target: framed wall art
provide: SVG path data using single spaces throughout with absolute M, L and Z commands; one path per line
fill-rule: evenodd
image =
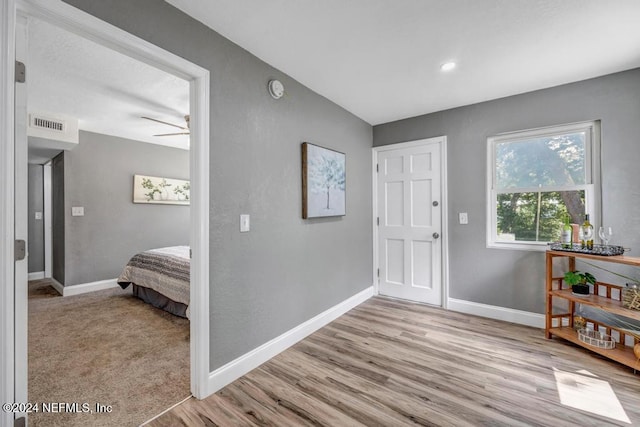
M 161 204 L 190 205 L 190 181 L 177 179 L 139 175 L 134 175 L 133 203 Z
M 346 215 L 346 154 L 305 142 L 302 146 L 302 215 L 304 219 L 324 217 L 341 216 Z

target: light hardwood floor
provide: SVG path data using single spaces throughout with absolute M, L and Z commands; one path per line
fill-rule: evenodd
M 558 339 L 545 340 L 543 330 L 447 311 L 423 305 L 379 297 L 374 297 L 210 397 L 200 401 L 192 398 L 151 422 L 148 426 L 233 426 L 248 425 L 297 426 L 309 425 L 352 426 L 360 425 L 377 426 L 423 425 L 432 426 L 575 426 L 640 425 L 640 377 L 629 368 L 601 358 L 587 350 Z M 632 424 L 610 418 L 615 413 L 611 406 L 597 409 L 606 396 L 600 393 L 594 402 L 589 394 L 593 382 L 610 386 Z M 562 388 L 573 390 L 586 407 L 598 414 L 561 404 L 555 372 L 565 372 Z

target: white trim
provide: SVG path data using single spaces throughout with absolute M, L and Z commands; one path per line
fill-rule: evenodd
M 163 415 L 167 413 L 191 399 L 194 395 L 189 395 L 189 396 L 171 406 L 155 416 L 141 424 L 140 427 L 143 427 L 153 421 L 159 418 Z
M 117 283 L 117 279 L 108 279 L 110 280 L 105 280 L 86 283 L 68 286 L 64 286 L 62 294 L 64 297 L 83 294 L 88 293 L 119 287 Z
M 52 163 L 50 161 L 43 165 L 43 198 L 44 206 L 43 210 L 44 226 L 44 263 L 45 267 L 44 272 L 44 277 L 52 277 Z
M 236 359 L 213 371 L 209 377 L 209 394 L 214 393 L 230 383 L 244 375 L 314 332 L 365 301 L 374 295 L 374 287 L 371 286 L 303 323 Z
M 36 280 L 40 280 L 45 278 L 45 272 L 43 271 L 39 271 L 41 272 L 34 272 L 28 273 L 28 279 L 29 281 Z
M 0 199 L 3 204 L 0 210 L 2 234 L 8 240 L 3 242 L 0 252 L 1 271 L 6 272 L 4 283 L 13 284 L 13 183 L 13 114 L 14 36 L 16 12 L 43 20 L 167 72 L 190 82 L 191 143 L 190 158 L 190 174 L 192 189 L 190 244 L 193 252 L 191 267 L 191 320 L 190 324 L 191 348 L 191 390 L 195 397 L 201 399 L 207 396 L 209 369 L 209 124 L 210 117 L 209 108 L 209 71 L 182 58 L 58 0 L 3 0 L 0 7 L 1 45 L 0 58 L 2 69 L 0 75 L 4 77 L 0 85 L 0 127 L 4 143 L 0 147 L 2 157 L 2 184 L 0 188 Z M 12 289 L 3 289 L 2 331 L 2 378 L 2 402 L 12 402 L 16 379 L 13 374 L 14 362 L 13 327 L 15 315 L 13 304 L 13 286 L 7 286 Z
M 495 202 L 499 194 L 514 192 L 536 192 L 540 190 L 544 192 L 570 190 L 585 190 L 585 208 L 590 215 L 592 224 L 601 221 L 602 210 L 601 193 L 601 153 L 600 128 L 601 124 L 599 120 L 592 120 L 582 122 L 504 133 L 488 137 L 487 142 L 486 163 L 487 167 L 486 182 L 486 248 L 534 251 L 547 251 L 547 242 L 507 241 L 497 240 L 497 206 Z M 585 157 L 586 169 L 585 174 L 586 184 L 567 186 L 547 186 L 540 188 L 517 188 L 498 191 L 495 187 L 496 176 L 495 172 L 495 152 L 497 143 L 508 141 L 514 142 L 527 140 L 536 137 L 550 136 L 588 130 L 588 136 L 585 142 Z
M 0 4 L 0 237 L 0 304 L 0 379 L 0 402 L 13 403 L 15 398 L 14 389 L 15 384 L 14 307 L 14 166 L 14 90 L 15 30 L 15 0 L 3 0 Z M 0 425 L 5 426 L 13 425 L 14 416 L 11 412 L 0 411 Z
M 374 283 L 374 294 L 379 296 L 379 285 L 380 281 L 379 274 L 379 266 L 378 259 L 379 255 L 378 244 L 378 222 L 377 193 L 378 187 L 377 183 L 378 165 L 378 150 L 374 147 L 372 150 L 372 199 L 373 203 L 372 210 L 372 228 L 373 250 L 373 263 L 372 263 Z
M 442 257 L 441 261 L 442 265 L 441 277 L 442 283 L 442 307 L 448 309 L 449 293 L 449 244 L 448 199 L 448 195 L 447 144 L 447 136 L 442 136 L 441 149 L 441 201 L 442 211 L 441 216 L 442 238 Z
M 60 0 L 18 0 L 17 4 L 19 12 L 44 21 L 128 56 L 183 79 L 190 81 L 208 71 L 189 61 L 140 38 L 81 10 L 67 4 Z
M 190 292 L 190 318 L 191 392 L 197 399 L 203 399 L 209 395 L 208 389 L 210 341 L 209 291 L 210 287 L 209 274 L 209 174 L 210 158 L 209 149 L 210 141 L 209 137 L 210 101 L 209 72 L 201 68 L 201 72 L 190 83 L 190 120 L 191 126 L 190 175 L 191 181 L 190 234 L 190 242 L 192 254 L 190 276 L 191 287 Z
M 15 116 L 14 139 L 14 234 L 14 238 L 28 242 L 28 158 L 27 135 L 27 87 L 25 83 L 15 84 L 14 95 L 14 112 Z M 28 312 L 26 308 L 28 303 L 28 251 L 26 256 L 23 260 L 14 262 L 14 334 L 15 374 L 14 399 L 18 402 L 28 401 L 28 358 L 20 356 L 28 354 L 28 339 L 27 335 L 28 317 Z M 26 63 L 28 40 L 28 24 L 26 18 L 18 16 L 16 21 L 15 34 L 15 55 L 17 60 Z M 24 413 L 15 413 L 16 419 L 27 415 Z M 20 310 L 15 310 L 15 307 L 24 307 Z
M 545 316 L 541 314 L 529 312 L 508 308 L 490 305 L 469 301 L 450 298 L 448 302 L 449 310 L 455 311 L 508 322 L 539 328 L 544 328 L 545 324 Z
M 55 279 L 51 278 L 51 285 L 62 297 L 64 294 L 64 285 L 63 285 Z
M 448 308 L 449 282 L 449 244 L 448 200 L 447 143 L 447 135 L 406 142 L 386 145 L 372 148 L 372 187 L 373 213 L 372 217 L 373 239 L 373 268 L 374 286 L 375 294 L 379 295 L 379 279 L 377 275 L 379 268 L 378 233 L 377 219 L 379 215 L 378 210 L 378 192 L 377 177 L 378 153 L 384 151 L 417 147 L 429 144 L 439 143 L 441 156 L 441 214 L 441 283 L 441 307 Z

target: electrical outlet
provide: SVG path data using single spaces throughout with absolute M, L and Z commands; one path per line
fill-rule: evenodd
M 465 225 L 468 224 L 468 213 L 464 212 L 460 212 L 462 213 L 459 213 L 459 224 Z
M 84 207 L 72 207 L 72 216 L 84 216 Z

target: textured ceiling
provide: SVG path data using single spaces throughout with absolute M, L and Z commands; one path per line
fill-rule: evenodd
M 184 148 L 188 148 L 189 136 L 167 137 L 154 137 L 155 134 L 179 132 L 180 129 L 142 119 L 142 115 L 185 126 L 184 115 L 189 113 L 189 86 L 188 82 L 44 22 L 34 19 L 29 21 L 27 75 L 28 109 L 30 113 L 64 115 L 79 119 L 79 129 L 141 141 Z
M 371 124 L 376 124 L 590 78 L 640 66 L 640 0 L 291 0 L 166 0 L 267 62 Z M 451 59 L 459 64 L 453 72 L 443 74 L 438 67 Z

